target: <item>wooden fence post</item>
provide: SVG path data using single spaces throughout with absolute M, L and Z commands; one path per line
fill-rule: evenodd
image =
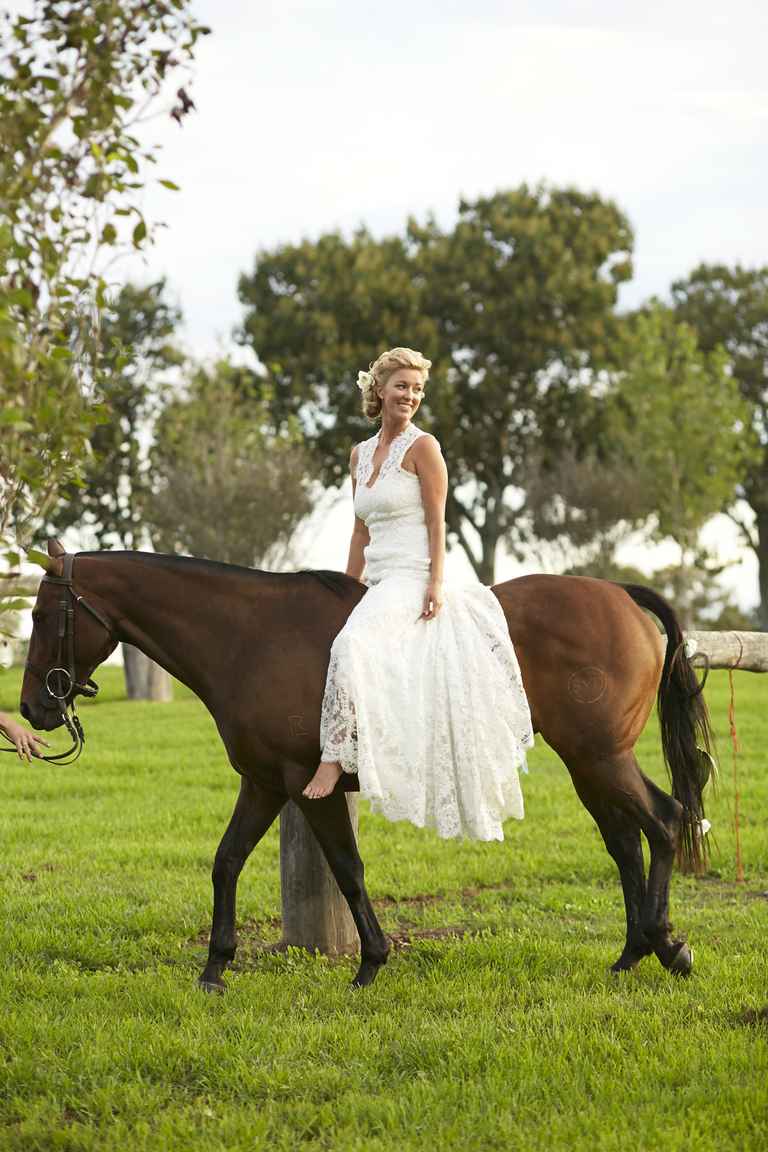
M 280 819 L 280 862 L 282 901 L 283 944 L 297 946 L 331 955 L 350 954 L 359 948 L 358 934 L 347 905 L 329 868 L 313 833 L 302 811 L 290 800 L 283 808 Z M 358 830 L 358 796 L 348 792 L 346 798 L 356 839 Z
M 122 648 L 126 693 L 129 700 L 149 700 L 157 702 L 170 702 L 173 697 L 171 676 L 167 672 L 137 648 L 124 642 Z

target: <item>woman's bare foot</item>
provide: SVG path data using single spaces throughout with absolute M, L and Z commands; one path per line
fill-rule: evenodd
M 329 796 L 333 791 L 341 775 L 342 769 L 338 762 L 321 762 L 315 774 L 303 791 L 303 795 L 311 799 L 323 798 Z

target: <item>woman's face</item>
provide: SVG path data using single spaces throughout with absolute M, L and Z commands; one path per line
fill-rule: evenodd
M 418 408 L 423 397 L 424 387 L 422 372 L 414 368 L 406 368 L 393 370 L 383 387 L 378 390 L 382 401 L 382 420 L 386 413 L 396 421 L 400 421 L 405 417 L 410 419 Z

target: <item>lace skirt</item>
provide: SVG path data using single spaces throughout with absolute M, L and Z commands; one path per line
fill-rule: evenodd
M 321 714 L 320 736 L 323 761 L 339 761 L 346 772 L 358 772 L 360 793 L 369 800 L 373 810 L 392 820 L 407 820 L 420 827 L 434 827 L 442 838 L 465 836 L 482 840 L 503 839 L 502 821 L 524 816 L 518 770 L 526 770 L 525 750 L 533 745 L 531 718 L 516 657 L 501 604 L 485 584 L 444 584 L 444 605 L 433 620 L 420 619 L 427 581 L 424 576 L 396 572 L 372 585 L 347 619 L 332 645 Z

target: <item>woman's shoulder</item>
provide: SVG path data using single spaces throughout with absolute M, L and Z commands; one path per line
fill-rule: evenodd
M 352 446 L 350 454 L 350 460 L 354 461 L 358 458 L 361 450 L 365 451 L 367 447 L 375 437 L 370 437 L 368 439 L 354 443 Z
M 370 451 L 370 447 L 375 439 L 375 436 L 354 444 L 353 445 L 350 452 L 349 463 L 350 469 L 353 475 L 357 475 L 357 470 L 360 465 L 361 461 L 367 458 L 366 454 Z
M 441 452 L 442 450 L 439 440 L 431 433 L 419 428 L 413 424 L 415 434 L 414 443 L 425 447 L 427 451 L 431 451 L 435 448 Z

